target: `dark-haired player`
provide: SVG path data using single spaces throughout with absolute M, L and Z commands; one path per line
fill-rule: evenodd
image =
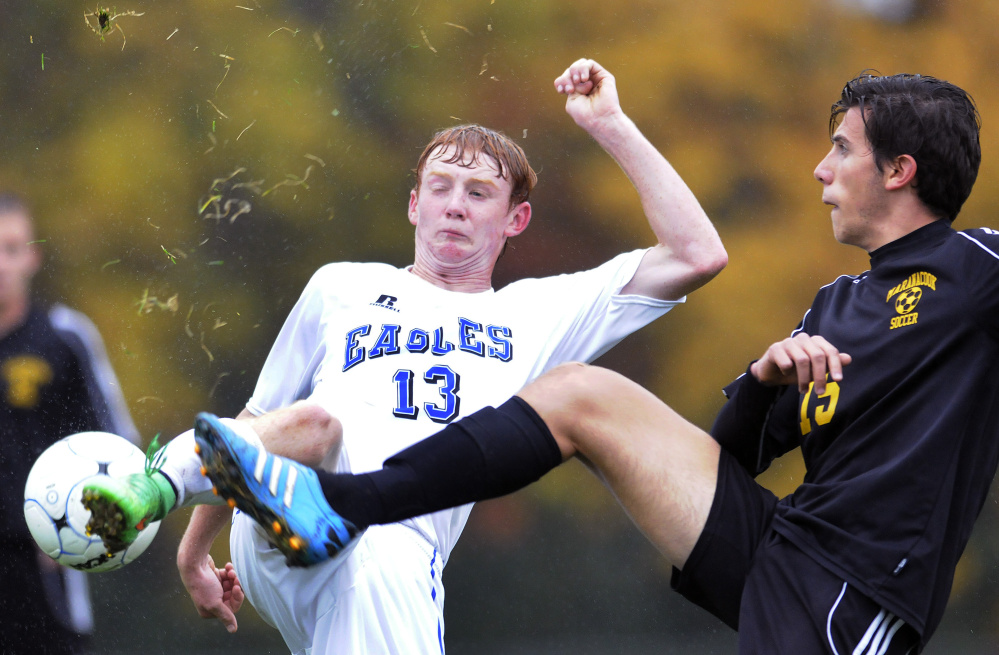
M 674 588 L 739 631 L 740 653 L 792 654 L 837 653 L 904 654 L 921 650 L 937 628 L 946 605 L 958 561 L 985 500 L 999 458 L 999 233 L 989 229 L 955 231 L 950 227 L 975 182 L 980 161 L 979 116 L 970 96 L 950 83 L 920 75 L 861 76 L 849 82 L 831 111 L 831 149 L 815 170 L 837 239 L 870 253 L 870 271 L 843 276 L 822 288 L 792 336 L 775 343 L 725 390 L 728 399 L 709 435 L 693 426 L 644 389 L 614 373 L 585 365 L 565 365 L 545 374 L 500 408 L 482 410 L 387 460 L 382 471 L 360 476 L 319 474 L 318 482 L 332 507 L 301 494 L 287 513 L 339 518 L 359 528 L 504 494 L 576 454 L 598 471 L 642 531 L 675 566 Z M 227 433 L 210 417 L 202 417 L 198 437 L 209 474 L 225 496 L 248 508 L 277 508 L 267 493 L 243 494 L 238 484 L 274 470 L 276 461 Z M 753 480 L 776 456 L 800 446 L 808 471 L 793 494 L 780 500 Z

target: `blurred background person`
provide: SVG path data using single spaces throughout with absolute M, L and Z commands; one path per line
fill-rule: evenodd
M 96 327 L 82 314 L 59 304 L 47 306 L 33 300 L 30 286 L 43 261 L 35 236 L 32 216 L 25 202 L 14 194 L 0 194 L 0 422 L 0 544 L 4 555 L 0 560 L 0 653 L 85 654 L 94 624 L 86 573 L 58 565 L 35 545 L 23 516 L 24 486 L 32 464 L 48 446 L 67 435 L 84 431 L 107 431 L 138 443 L 138 436 Z

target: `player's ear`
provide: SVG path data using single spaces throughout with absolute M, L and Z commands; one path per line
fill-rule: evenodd
M 886 172 L 886 177 L 885 186 L 886 190 L 895 190 L 903 188 L 913 183 L 916 176 L 917 165 L 914 159 L 911 155 L 905 154 L 899 156 L 887 164 Z
M 41 268 L 44 258 L 42 250 L 36 243 L 33 242 L 28 244 L 28 251 L 29 263 L 27 269 L 30 278 L 33 278 Z
M 529 202 L 524 201 L 512 209 L 509 218 L 508 224 L 503 234 L 508 237 L 516 236 L 522 233 L 527 227 L 530 221 L 532 212 Z
M 409 222 L 416 227 L 418 220 L 418 214 L 417 207 L 418 193 L 416 189 L 411 190 L 408 211 Z

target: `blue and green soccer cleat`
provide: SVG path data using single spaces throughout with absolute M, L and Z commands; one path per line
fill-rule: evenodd
M 245 512 L 261 526 L 269 542 L 283 553 L 290 566 L 308 566 L 346 555 L 356 543 L 362 531 L 334 511 L 326 501 L 315 471 L 290 459 L 271 454 L 261 446 L 254 446 L 240 437 L 211 413 L 199 413 L 194 424 L 196 448 L 203 465 L 202 472 L 213 482 L 213 490 L 233 507 Z

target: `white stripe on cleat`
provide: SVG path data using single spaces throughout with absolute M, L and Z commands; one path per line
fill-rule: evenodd
M 286 483 L 284 498 L 283 502 L 285 506 L 290 508 L 292 500 L 294 488 L 297 478 L 297 469 L 290 466 Z
M 261 444 L 258 450 L 258 455 L 254 475 L 255 480 L 260 484 L 262 480 L 267 457 L 267 453 Z
M 271 473 L 269 483 L 269 490 L 272 496 L 277 496 L 278 487 L 280 474 L 282 466 L 282 460 L 277 458 L 272 458 Z

